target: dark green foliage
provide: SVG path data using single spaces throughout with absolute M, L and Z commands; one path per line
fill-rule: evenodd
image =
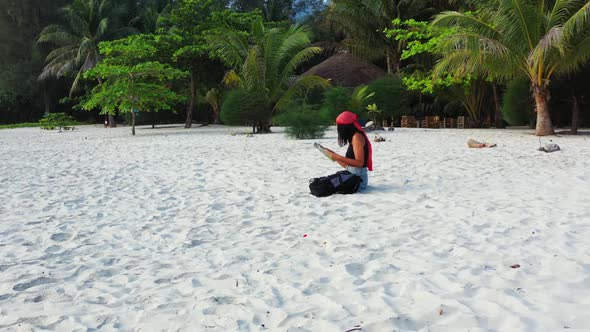
M 409 100 L 406 98 L 408 94 L 402 81 L 399 77 L 386 77 L 379 79 L 369 85 L 369 90 L 375 94 L 369 99 L 370 103 L 376 104 L 383 113 L 381 114 L 386 117 L 400 117 L 410 112 Z
M 336 87 L 326 91 L 324 95 L 324 99 L 321 108 L 321 117 L 326 123 L 331 124 L 335 123 L 336 117 L 342 112 L 350 107 L 350 96 L 351 92 L 347 89 L 342 87 Z
M 10 123 L 26 121 L 37 121 L 43 116 L 43 84 L 37 81 L 37 77 L 41 71 L 44 55 L 36 45 L 35 40 L 44 25 L 56 20 L 58 8 L 66 4 L 67 0 L 44 1 L 40 0 L 2 0 L 0 7 L 0 74 L 0 123 Z
M 510 126 L 521 126 L 526 124 L 529 120 L 532 111 L 534 107 L 530 95 L 530 83 L 526 80 L 514 80 L 508 84 L 506 91 L 503 98 L 502 113 L 504 119 Z
M 314 139 L 323 137 L 327 128 L 326 123 L 318 111 L 306 105 L 293 104 L 286 108 L 285 110 L 275 117 L 275 121 L 278 125 L 287 127 L 286 132 L 288 137 L 299 139 Z
M 254 127 L 258 127 L 259 132 L 269 132 L 272 112 L 282 110 L 291 103 L 316 88 L 327 89 L 330 85 L 326 79 L 313 75 L 303 75 L 293 82 L 293 77 L 297 68 L 305 62 L 321 52 L 319 47 L 310 46 L 310 33 L 308 28 L 304 26 L 294 26 L 287 28 L 270 28 L 259 18 L 252 26 L 249 34 L 232 28 L 220 30 L 214 35 L 209 35 L 208 40 L 214 50 L 228 67 L 232 68 L 224 77 L 224 84 L 229 87 L 236 87 L 248 91 L 248 95 L 256 96 L 256 102 L 264 100 L 265 104 L 255 107 L 268 116 L 265 121 L 261 115 L 245 115 L 239 118 L 251 120 L 257 118 Z M 249 113 L 252 108 L 246 109 Z
M 266 107 L 267 103 L 265 97 L 261 94 L 256 94 L 244 89 L 237 89 L 229 92 L 225 97 L 221 107 L 221 112 L 220 116 L 223 123 L 227 125 L 256 125 L 260 122 L 267 121 L 272 115 L 272 109 Z
M 39 76 L 41 80 L 64 77 L 73 79 L 70 91 L 70 96 L 79 91 L 83 73 L 88 70 L 95 67 L 100 61 L 98 46 L 99 42 L 119 38 L 132 32 L 132 30 L 123 26 L 124 7 L 123 3 L 113 0 L 73 0 L 70 4 L 63 8 L 62 13 L 67 24 L 62 25 L 54 24 L 46 26 L 41 33 L 38 39 L 39 43 L 53 46 L 53 50 L 47 55 L 45 67 Z
M 321 107 L 321 116 L 327 122 L 325 123 L 333 124 L 337 116 L 343 111 L 348 110 L 358 115 L 359 119 L 366 120 L 367 116 L 367 111 L 366 107 L 370 104 L 370 100 L 374 94 L 370 90 L 368 86 L 360 86 L 352 90 L 346 88 L 338 87 L 327 90 L 324 96 L 324 100 Z
M 65 113 L 52 113 L 47 115 L 42 119 L 39 122 L 41 129 L 46 130 L 53 130 L 57 128 L 60 132 L 64 129 L 65 130 L 69 130 L 73 129 L 73 125 L 77 124 L 74 118 Z

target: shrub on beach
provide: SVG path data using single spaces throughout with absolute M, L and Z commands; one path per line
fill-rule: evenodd
M 243 89 L 237 89 L 229 92 L 224 99 L 221 108 L 220 117 L 222 122 L 227 125 L 257 125 L 261 123 L 266 122 L 272 117 L 272 110 L 266 108 L 267 103 L 263 95 Z
M 345 109 L 349 108 L 350 104 L 350 92 L 348 89 L 341 87 L 336 87 L 325 91 L 323 100 L 321 108 L 321 116 L 327 124 L 334 123 L 337 116 Z
M 530 95 L 530 83 L 525 80 L 514 80 L 507 85 L 507 88 L 503 98 L 502 113 L 504 119 L 510 126 L 519 126 L 524 125 L 529 121 L 532 105 L 532 101 Z
M 382 111 L 382 116 L 387 117 L 400 117 L 411 112 L 408 101 L 406 97 L 405 88 L 402 80 L 398 77 L 391 77 L 387 76 L 379 79 L 370 84 L 369 85 L 369 90 L 375 94 L 369 99 L 370 103 L 379 105 Z
M 73 130 L 74 128 L 73 126 L 77 124 L 74 118 L 65 113 L 50 113 L 40 120 L 39 123 L 41 126 L 40 128 L 44 130 L 53 130 L 57 128 L 60 132 L 63 130 Z
M 327 128 L 324 119 L 321 117 L 319 112 L 306 105 L 292 105 L 275 117 L 275 122 L 279 125 L 287 127 L 286 130 L 287 136 L 296 139 L 314 139 L 323 137 Z
M 360 86 L 352 90 L 341 87 L 336 87 L 326 91 L 321 108 L 321 116 L 327 124 L 333 124 L 338 115 L 345 110 L 351 111 L 358 115 L 360 119 L 366 118 L 366 106 L 370 104 L 369 101 L 375 94 L 366 86 Z

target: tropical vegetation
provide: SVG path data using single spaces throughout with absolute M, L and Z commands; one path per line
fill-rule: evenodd
M 476 125 L 496 127 L 530 125 L 537 135 L 552 135 L 557 127 L 571 126 L 571 133 L 577 133 L 579 127 L 590 125 L 590 47 L 590 2 L 583 0 L 374 0 L 268 0 L 59 0 L 43 3 L 39 0 L 7 0 L 0 13 L 0 124 L 36 123 L 48 114 L 64 113 L 81 122 L 106 122 L 113 127 L 117 121 L 132 125 L 151 119 L 152 123 L 184 122 L 186 129 L 196 122 L 251 126 L 256 133 L 270 132 L 273 125 L 285 125 L 293 138 L 320 137 L 341 110 L 350 109 L 364 120 L 385 121 L 395 126 L 403 115 L 452 117 L 469 116 Z M 348 53 L 383 72 L 379 77 L 351 86 L 307 73 L 311 68 L 338 53 Z M 346 71 L 345 65 L 335 71 Z

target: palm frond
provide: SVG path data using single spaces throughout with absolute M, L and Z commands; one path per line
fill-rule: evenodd
M 564 30 L 561 26 L 553 26 L 547 33 L 537 44 L 533 50 L 529 54 L 527 58 L 529 62 L 540 62 L 548 56 L 551 51 L 556 51 L 562 56 L 566 53 L 565 45 L 565 40 L 566 36 Z
M 67 76 L 74 72 L 75 71 L 77 66 L 78 66 L 78 62 L 74 59 L 67 61 L 61 63 L 61 67 L 59 67 L 59 69 L 56 74 L 56 77 L 62 77 Z
M 235 71 L 231 70 L 227 72 L 226 72 L 224 76 L 222 81 L 225 86 L 229 88 L 233 88 L 242 87 L 242 81 L 240 77 Z
M 50 25 L 43 29 L 38 39 L 38 43 L 51 43 L 60 46 L 77 43 L 78 37 L 67 31 L 62 27 L 54 25 Z
M 304 96 L 309 90 L 316 88 L 326 89 L 326 88 L 330 87 L 330 82 L 325 79 L 315 75 L 304 75 L 297 80 L 297 82 L 285 91 L 275 105 L 274 110 L 278 111 L 282 110 L 298 97 Z
M 82 78 L 82 74 L 83 74 L 82 70 L 79 70 L 75 77 L 70 89 L 69 94 L 70 99 L 79 89 L 80 82 Z
M 75 58 L 78 52 L 78 48 L 74 45 L 72 46 L 67 46 L 55 49 L 48 54 L 46 58 L 46 64 L 50 64 L 54 62 L 62 62 L 68 59 Z
M 240 76 L 242 80 L 244 86 L 247 90 L 256 91 L 262 91 L 266 90 L 265 82 L 266 78 L 266 69 L 264 59 L 260 54 L 260 50 L 255 46 L 250 49 L 250 50 L 246 59 L 242 67 Z
M 588 36 L 572 46 L 570 53 L 569 51 L 566 57 L 562 58 L 558 61 L 555 62 L 555 71 L 560 74 L 567 74 L 576 72 L 580 69 L 586 64 L 590 63 L 590 36 Z
M 585 4 L 574 13 L 569 18 L 563 25 L 566 32 L 570 38 L 576 34 L 582 32 L 586 29 L 588 29 L 588 25 L 590 22 L 590 2 L 586 2 Z M 572 0 L 572 2 L 577 2 L 574 0 Z
M 281 84 L 286 84 L 296 69 L 304 63 L 308 61 L 316 55 L 321 53 L 322 49 L 318 47 L 309 47 L 300 51 L 292 57 L 289 61 L 284 67 L 282 71 L 279 76 Z
M 562 25 L 571 17 L 572 13 L 579 9 L 584 2 L 583 0 L 555 0 L 553 7 L 549 13 L 547 21 L 548 27 L 552 27 Z
M 433 25 L 438 26 L 450 27 L 459 26 L 464 30 L 475 32 L 491 38 L 497 38 L 502 34 L 490 23 L 485 21 L 480 18 L 473 15 L 452 11 L 447 11 L 435 16 L 434 20 L 432 22 Z
M 249 44 L 248 43 L 247 37 L 240 33 L 230 29 L 223 29 L 218 33 L 208 36 L 208 41 L 213 50 L 217 52 L 224 63 L 225 62 L 231 69 L 237 69 L 243 62 L 248 53 Z

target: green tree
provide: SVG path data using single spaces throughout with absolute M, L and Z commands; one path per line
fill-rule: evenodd
M 453 28 L 433 26 L 424 21 L 409 20 L 403 21 L 396 18 L 393 22 L 393 29 L 385 29 L 385 34 L 390 38 L 400 41 L 406 45 L 401 54 L 401 59 L 414 61 L 403 73 L 402 80 L 408 89 L 427 95 L 448 95 L 462 103 L 466 111 L 479 125 L 482 121 L 481 115 L 486 99 L 486 95 L 489 88 L 485 81 L 486 78 L 479 78 L 471 74 L 467 74 L 461 77 L 456 77 L 447 72 L 440 72 L 435 75 L 433 68 L 436 63 L 442 56 L 442 44 L 457 31 Z
M 375 94 L 369 100 L 369 102 L 377 104 L 383 111 L 383 117 L 399 118 L 403 115 L 408 114 L 410 110 L 408 98 L 409 92 L 406 90 L 401 78 L 395 76 L 391 77 L 387 76 L 379 79 L 369 84 L 369 91 L 371 91 Z
M 220 91 L 216 88 L 213 88 L 206 92 L 205 99 L 207 102 L 211 107 L 213 111 L 214 117 L 214 124 L 219 124 L 220 105 L 221 99 L 221 95 Z
M 48 43 L 57 47 L 47 55 L 45 67 L 39 76 L 39 80 L 45 80 L 50 78 L 73 77 L 73 81 L 70 89 L 70 97 L 79 89 L 81 80 L 84 72 L 95 67 L 100 60 L 98 46 L 101 41 L 107 40 L 119 34 L 131 33 L 130 29 L 124 28 L 120 21 L 123 17 L 125 12 L 124 4 L 111 0 L 73 0 L 73 2 L 62 9 L 66 25 L 50 25 L 44 28 L 38 40 L 39 43 Z M 110 126 L 115 126 L 114 117 L 110 113 L 109 120 Z M 99 77 L 97 83 L 102 84 Z
M 74 80 L 71 87 L 70 94 L 74 93 L 78 88 L 83 73 L 87 70 L 95 67 L 99 61 L 98 43 L 112 37 L 117 33 L 124 33 L 124 29 L 118 24 L 124 13 L 124 7 L 111 0 L 74 0 L 71 4 L 63 8 L 63 14 L 66 20 L 67 25 L 49 25 L 41 32 L 38 42 L 51 44 L 57 47 L 47 56 L 46 65 L 39 77 L 41 79 L 74 75 Z
M 222 1 L 216 0 L 183 0 L 178 2 L 167 16 L 162 19 L 163 28 L 169 34 L 181 37 L 180 45 L 173 55 L 175 65 L 190 73 L 190 83 L 189 87 L 190 95 L 185 127 L 189 129 L 192 125 L 192 117 L 196 106 L 198 85 L 203 83 L 198 77 L 207 76 L 202 73 L 210 73 L 210 69 L 215 67 L 215 61 L 211 56 L 210 46 L 206 39 L 208 34 L 222 26 L 229 26 L 241 31 L 253 21 L 260 18 L 260 12 L 242 14 L 226 10 Z
M 92 110 L 98 107 L 101 108 L 103 114 L 113 114 L 117 111 L 124 113 L 131 112 L 132 118 L 132 134 L 135 135 L 135 121 L 136 113 L 144 111 L 155 112 L 163 110 L 170 110 L 175 103 L 183 100 L 183 97 L 179 95 L 170 88 L 171 82 L 186 77 L 187 73 L 156 61 L 146 61 L 143 59 L 157 58 L 159 50 L 142 41 L 146 40 L 144 36 L 135 36 L 122 41 L 106 42 L 99 44 L 101 52 L 105 57 L 104 61 L 91 70 L 85 73 L 85 77 L 93 79 L 100 79 L 103 83 L 96 86 L 85 101 L 81 105 L 81 109 Z M 158 39 L 157 35 L 154 39 Z
M 518 79 L 508 83 L 506 90 L 503 97 L 502 110 L 504 119 L 512 126 L 521 126 L 526 124 L 529 120 L 529 112 L 532 113 L 533 106 L 532 99 L 530 95 L 530 83 L 525 79 Z
M 37 77 L 43 66 L 44 54 L 35 42 L 42 27 L 49 22 L 57 19 L 57 9 L 64 5 L 66 0 L 57 0 L 45 3 L 40 0 L 3 0 L 0 9 L 0 73 L 0 122 L 37 121 L 45 111 L 50 111 L 49 94 L 44 91 L 47 86 L 37 81 Z M 45 102 L 45 109 L 43 109 L 43 102 Z
M 459 76 L 470 72 L 477 76 L 509 81 L 523 76 L 529 80 L 535 101 L 537 115 L 536 134 L 540 136 L 554 134 L 549 112 L 550 81 L 556 75 L 575 72 L 590 59 L 590 2 L 583 0 L 491 0 L 474 2 L 478 9 L 475 13 L 446 12 L 437 16 L 433 23 L 437 26 L 455 26 L 459 29 L 443 43 L 444 58 L 437 65 L 435 72 L 451 72 Z
M 310 35 L 307 26 L 293 26 L 285 29 L 265 27 L 261 19 L 253 23 L 249 34 L 233 29 L 224 29 L 216 34 L 209 37 L 209 41 L 215 52 L 231 69 L 226 75 L 225 82 L 231 85 L 236 86 L 256 96 L 256 100 L 261 100 L 259 107 L 261 113 L 272 115 L 275 111 L 279 111 L 288 105 L 297 97 L 316 87 L 325 88 L 329 86 L 329 82 L 322 78 L 312 75 L 303 76 L 294 82 L 293 78 L 296 70 L 304 63 L 321 51 L 319 47 L 309 47 Z M 269 132 L 271 116 L 267 116 L 262 119 L 256 119 L 254 126 L 258 132 Z
M 401 52 L 404 45 L 397 40 L 389 38 L 382 32 L 388 28 L 392 28 L 392 19 L 399 19 L 420 18 L 427 19 L 434 13 L 428 2 L 423 0 L 376 0 L 372 1 L 358 0 L 333 0 L 328 9 L 327 20 L 334 26 L 345 34 L 347 38 L 342 42 L 356 54 L 368 59 L 375 60 L 386 59 L 387 65 L 387 70 L 390 75 L 399 72 L 401 64 Z
M 232 7 L 239 12 L 248 12 L 258 10 L 263 14 L 265 21 L 274 22 L 290 20 L 294 15 L 294 0 L 236 0 L 232 2 Z
M 135 28 L 142 33 L 155 33 L 159 26 L 161 18 L 168 13 L 174 4 L 174 0 L 128 0 L 127 9 L 127 14 L 129 18 L 129 25 Z

